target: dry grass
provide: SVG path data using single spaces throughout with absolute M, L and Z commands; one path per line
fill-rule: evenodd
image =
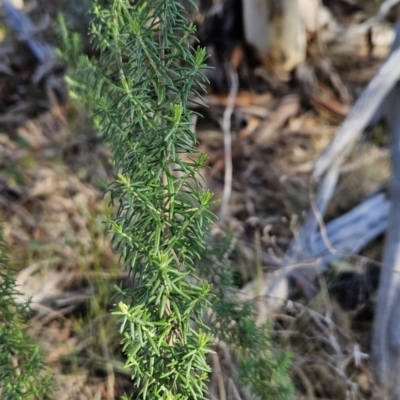
M 125 279 L 107 238 L 103 221 L 106 213 L 110 212 L 107 200 L 102 200 L 100 191 L 90 182 L 103 178 L 111 169 L 100 161 L 108 152 L 96 141 L 89 147 L 79 141 L 80 135 L 61 123 L 50 113 L 45 113 L 37 119 L 20 126 L 9 136 L 1 134 L 0 152 L 4 155 L 0 177 L 2 184 L 0 195 L 0 212 L 5 238 L 9 247 L 12 267 L 17 271 L 17 281 L 21 292 L 32 299 L 32 308 L 35 313 L 31 321 L 34 335 L 42 345 L 48 367 L 55 375 L 56 397 L 63 399 L 112 399 L 123 393 L 124 378 L 116 379 L 114 374 L 124 377 L 123 365 L 116 335 L 115 322 L 108 313 L 112 305 L 113 284 Z M 91 126 L 79 126 L 85 130 Z M 96 170 L 92 169 L 97 165 L 102 165 Z

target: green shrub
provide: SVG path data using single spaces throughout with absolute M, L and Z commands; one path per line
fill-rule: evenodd
M 236 358 L 239 368 L 238 381 L 254 395 L 267 400 L 281 400 L 291 398 L 294 393 L 294 388 L 290 378 L 291 354 L 274 349 L 271 339 L 270 326 L 264 324 L 259 327 L 256 323 L 256 311 L 253 301 L 239 301 L 233 280 L 233 275 L 228 260 L 232 247 L 233 235 L 228 232 L 227 236 L 222 239 L 209 238 L 207 251 L 202 254 L 200 269 L 204 275 L 213 283 L 212 311 L 213 315 L 209 322 L 213 335 L 224 343 Z
M 242 304 L 224 296 L 227 286 L 218 283 L 211 296 L 211 276 L 228 274 L 226 264 L 215 263 L 216 270 L 202 279 L 196 268 L 201 256 L 208 264 L 207 252 L 204 247 L 204 235 L 212 218 L 208 208 L 212 196 L 201 189 L 199 174 L 206 157 L 196 150 L 196 138 L 191 128 L 191 111 L 187 108 L 191 94 L 201 98 L 199 91 L 204 90 L 205 50 L 189 46 L 195 29 L 186 23 L 184 8 L 175 0 L 151 0 L 147 1 L 111 0 L 107 6 L 94 2 L 91 32 L 98 58 L 80 58 L 78 69 L 68 81 L 72 96 L 88 105 L 96 125 L 112 151 L 112 161 L 119 178 L 110 185 L 103 184 L 118 212 L 108 222 L 115 249 L 119 251 L 123 265 L 130 273 L 133 285 L 127 289 L 117 288 L 120 300 L 113 314 L 118 316 L 126 364 L 143 399 L 174 399 L 205 398 L 209 367 L 205 361 L 211 346 L 211 333 L 225 340 L 238 357 L 241 367 L 241 380 L 253 393 L 269 399 L 288 398 L 293 390 L 288 374 L 290 359 L 289 355 L 278 356 L 272 349 L 269 334 L 264 327 L 256 327 L 254 317 L 251 303 Z M 204 310 L 212 305 L 221 328 L 204 326 Z M 76 38 L 68 42 L 67 29 L 62 29 L 65 50 L 69 46 L 75 60 L 78 46 Z M 234 330 L 227 331 L 231 320 L 238 321 Z M 69 59 L 64 49 L 64 59 Z M 182 154 L 190 155 L 184 160 Z
M 95 19 L 91 27 L 91 33 L 100 56 L 97 60 L 85 60 L 82 66 L 85 78 L 76 88 L 92 94 L 96 101 L 90 101 L 96 121 L 113 153 L 112 163 L 118 173 L 118 180 L 107 187 L 113 203 L 118 202 L 117 214 L 108 221 L 115 249 L 119 251 L 125 268 L 130 272 L 133 284 L 129 290 L 119 289 L 120 301 L 114 314 L 120 316 L 120 331 L 123 338 L 123 349 L 133 378 L 142 398 L 160 399 L 183 398 L 203 398 L 209 369 L 205 361 L 210 338 L 205 329 L 201 329 L 203 312 L 208 303 L 209 285 L 198 280 L 194 274 L 194 264 L 203 242 L 204 226 L 211 217 L 208 207 L 212 195 L 201 190 L 197 175 L 205 158 L 203 154 L 190 161 L 182 161 L 181 153 L 197 153 L 195 146 L 196 138 L 191 129 L 191 113 L 186 106 L 191 93 L 199 94 L 193 89 L 194 81 L 203 79 L 201 71 L 204 67 L 205 51 L 201 49 L 192 52 L 188 42 L 195 29 L 187 25 L 184 10 L 176 1 L 153 0 L 146 2 L 131 2 L 127 0 L 114 0 L 106 7 L 101 7 L 96 1 L 93 8 Z
M 15 279 L 8 266 L 8 257 L 6 253 L 2 234 L 0 230 L 0 399 L 5 400 L 26 400 L 34 398 L 42 400 L 50 399 L 50 392 L 51 376 L 45 373 L 38 343 L 34 344 L 27 332 L 28 327 L 27 322 L 29 315 L 29 302 L 19 302 L 15 300 L 20 294 L 17 289 Z

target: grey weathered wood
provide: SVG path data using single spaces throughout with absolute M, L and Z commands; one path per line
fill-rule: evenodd
M 387 59 L 377 74 L 372 80 L 357 101 L 350 113 L 341 126 L 330 144 L 316 161 L 313 168 L 313 176 L 320 179 L 335 163 L 342 163 L 350 153 L 363 132 L 381 105 L 400 77 L 400 47 L 394 50 Z
M 400 78 L 400 22 L 396 27 L 397 36 L 387 59 L 381 69 L 364 91 L 332 141 L 315 163 L 313 172 L 313 176 L 318 179 L 323 178 L 317 193 L 314 207 L 309 211 L 307 219 L 293 239 L 281 266 L 282 272 L 280 279 L 274 278 L 274 283 L 267 279 L 263 286 L 263 294 L 267 296 L 274 291 L 274 286 L 281 285 L 280 280 L 286 279 L 289 273 L 296 278 L 300 284 L 304 286 L 306 293 L 310 288 L 307 283 L 312 281 L 318 273 L 326 268 L 328 262 L 346 255 L 355 254 L 386 229 L 390 204 L 388 197 L 384 193 L 377 194 L 367 199 L 353 210 L 324 227 L 322 219 L 334 193 L 342 164 L 351 151 L 364 130 L 370 122 L 377 119 L 377 113 L 383 112 L 385 99 Z M 293 272 L 290 267 L 295 264 L 307 262 L 321 258 L 313 267 L 300 268 Z
M 323 178 L 316 195 L 315 207 L 311 209 L 305 222 L 294 239 L 289 249 L 288 256 L 284 261 L 283 265 L 289 265 L 290 261 L 295 262 L 317 256 L 318 252 L 313 243 L 316 234 L 320 233 L 319 225 L 327 207 L 335 191 L 341 165 L 351 151 L 364 130 L 372 120 L 377 119 L 377 113 L 382 112 L 385 99 L 400 77 L 400 37 L 400 22 L 396 26 L 397 35 L 389 55 L 383 66 L 364 91 L 332 141 L 315 163 L 313 174 L 315 178 Z M 358 222 L 345 228 L 353 233 L 352 240 L 347 240 L 349 252 L 353 245 L 354 253 L 361 249 L 360 245 L 356 245 L 356 233 L 353 228 L 363 229 L 362 224 Z M 376 213 L 380 214 L 378 210 L 372 208 L 365 217 L 364 221 L 371 230 L 371 224 L 376 224 Z M 335 225 L 331 225 L 327 232 L 328 240 L 321 235 L 321 239 L 326 248 L 330 247 L 331 238 Z M 315 271 L 308 270 L 303 272 L 311 278 L 310 273 L 315 275 Z M 382 228 L 374 225 L 373 232 Z
M 2 0 L 3 7 L 5 11 L 5 19 L 10 28 L 15 32 L 20 40 L 26 43 L 26 44 L 38 60 L 38 61 L 42 62 L 51 57 L 55 57 L 55 48 L 41 40 L 37 35 L 36 29 L 29 17 L 25 15 L 22 11 L 14 7 L 14 6 L 9 0 Z
M 384 232 L 388 225 L 388 220 L 391 202 L 388 196 L 384 191 L 381 191 L 367 198 L 352 210 L 330 222 L 326 227 L 326 235 L 335 252 L 331 252 L 328 248 L 320 232 L 316 232 L 312 235 L 311 242 L 311 251 L 308 257 L 318 257 L 322 258 L 321 266 L 324 270 L 330 261 L 359 253 L 366 245 Z
M 387 101 L 385 109 L 385 116 L 391 133 L 391 154 L 393 173 L 390 191 L 392 202 L 384 252 L 377 302 L 373 332 L 372 352 L 375 374 L 378 381 L 385 389 L 387 398 L 394 400 L 400 399 L 400 269 L 400 83 L 392 92 Z
M 385 190 L 381 190 L 369 196 L 357 206 L 345 214 L 328 223 L 325 228 L 327 238 L 330 245 L 334 250 L 333 252 L 328 248 L 326 240 L 317 228 L 316 221 L 310 218 L 293 241 L 287 255 L 284 259 L 280 269 L 272 274 L 265 275 L 261 293 L 257 293 L 255 284 L 251 283 L 243 289 L 247 299 L 254 298 L 264 295 L 266 299 L 268 311 L 273 311 L 275 307 L 281 305 L 281 300 L 285 300 L 288 293 L 287 286 L 287 277 L 291 275 L 308 290 L 307 283 L 315 277 L 317 273 L 326 270 L 332 261 L 356 254 L 373 240 L 385 232 L 388 222 L 391 202 Z M 270 296 L 277 298 L 276 302 L 271 301 Z M 323 207 L 324 197 L 319 205 Z

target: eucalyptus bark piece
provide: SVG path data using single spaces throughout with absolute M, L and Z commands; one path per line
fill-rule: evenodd
M 254 134 L 255 138 L 255 143 L 258 145 L 263 145 L 271 143 L 276 138 L 279 133 L 280 129 L 286 124 L 288 120 L 298 114 L 300 110 L 300 100 L 299 96 L 295 95 L 287 95 L 279 102 L 271 116 L 271 118 L 266 118 L 260 125 L 256 130 Z
M 265 65 L 277 73 L 282 71 L 287 72 L 291 71 L 299 64 L 305 60 L 306 52 L 306 32 L 305 25 L 300 15 L 300 5 L 298 0 L 267 0 L 263 1 L 255 0 L 243 0 L 244 31 L 247 42 L 254 46 L 258 52 Z

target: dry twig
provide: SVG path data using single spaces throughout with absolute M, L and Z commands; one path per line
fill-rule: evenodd
M 232 177 L 233 173 L 232 158 L 232 148 L 231 125 L 231 118 L 234 110 L 235 100 L 238 90 L 238 73 L 231 67 L 230 69 L 231 85 L 227 106 L 225 109 L 223 116 L 222 125 L 224 140 L 225 164 L 225 170 L 224 187 L 221 208 L 219 217 L 221 222 L 227 217 L 230 198 L 232 190 Z

